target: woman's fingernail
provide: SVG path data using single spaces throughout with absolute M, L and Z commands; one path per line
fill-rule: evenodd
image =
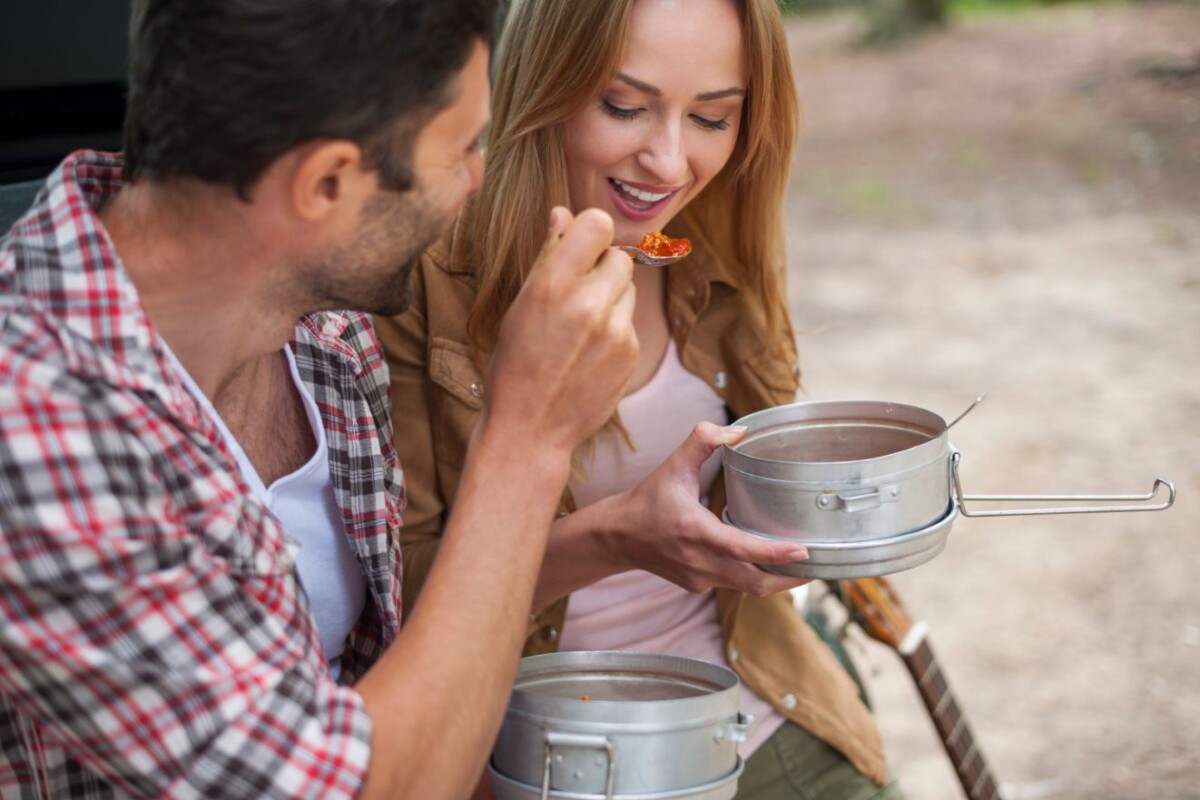
M 748 428 L 744 425 L 731 425 L 727 426 L 727 430 L 732 433 L 736 434 L 740 434 L 745 432 Z
M 807 549 L 802 548 L 800 549 L 792 550 L 787 555 L 792 561 L 798 561 L 807 560 L 810 554 Z

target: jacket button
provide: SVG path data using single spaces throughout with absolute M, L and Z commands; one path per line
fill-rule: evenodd
M 731 663 L 737 663 L 740 657 L 739 651 L 735 648 L 731 648 L 729 652 L 729 659 Z
M 726 388 L 728 381 L 727 374 L 723 371 L 718 371 L 715 375 L 713 380 L 714 386 L 718 389 L 722 389 Z
M 478 399 L 482 397 L 483 393 L 483 384 L 478 381 L 471 383 L 469 389 L 471 395 Z
M 554 641 L 558 638 L 559 633 L 555 627 L 547 627 L 543 628 L 543 632 L 544 638 L 550 641 Z
M 784 707 L 790 710 L 795 708 L 797 704 L 797 698 L 793 694 L 789 693 L 783 696 L 782 703 Z

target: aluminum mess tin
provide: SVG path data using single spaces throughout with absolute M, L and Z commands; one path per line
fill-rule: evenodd
M 921 530 L 944 520 L 951 511 L 949 463 L 950 448 L 945 420 L 932 412 L 902 404 L 862 401 L 797 403 L 763 410 L 737 421 L 749 429 L 741 443 L 724 449 L 723 460 L 727 493 L 727 514 L 732 524 L 761 535 L 813 543 L 865 542 Z
M 821 401 L 789 404 L 750 414 L 737 422 L 749 430 L 739 443 L 722 449 L 727 496 L 724 521 L 756 536 L 800 542 L 810 551 L 808 560 L 762 568 L 794 577 L 837 579 L 878 576 L 914 567 L 937 556 L 957 515 L 972 517 L 1153 511 L 1171 507 L 1176 495 L 1173 483 L 1158 477 L 1149 493 L 1128 495 L 963 495 L 958 473 L 960 454 L 950 445 L 946 421 L 937 414 L 911 405 L 876 401 Z M 972 506 L 976 503 L 1068 503 L 1072 505 L 979 510 Z M 1161 488 L 1169 493 L 1165 501 L 1153 503 Z
M 739 678 L 724 666 L 672 655 L 628 652 L 584 651 L 530 656 L 522 660 L 489 767 L 495 792 L 500 800 L 523 798 L 620 798 L 624 800 L 727 800 L 735 795 L 741 768 L 737 750 L 755 722 L 738 711 Z

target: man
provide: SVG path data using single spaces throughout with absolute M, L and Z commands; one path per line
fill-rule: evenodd
M 503 329 L 442 554 L 401 634 L 395 527 L 404 502 L 386 414 L 386 371 L 367 317 L 341 308 L 388 314 L 403 310 L 407 276 L 418 253 L 440 234 L 481 180 L 478 138 L 487 121 L 489 0 L 151 0 L 133 16 L 125 157 L 87 152 L 69 156 L 0 245 L 0 791 L 4 797 L 462 797 L 480 772 L 507 701 L 548 528 L 575 446 L 608 417 L 636 359 L 629 260 L 609 248 L 612 222 L 599 212 L 554 212 L 545 249 Z M 326 589 L 346 635 L 321 643 L 307 594 Z M 324 546 L 335 555 L 298 575 L 293 561 Z

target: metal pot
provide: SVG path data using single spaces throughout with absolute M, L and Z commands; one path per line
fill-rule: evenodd
M 963 495 L 957 469 L 961 455 L 950 445 L 946 421 L 935 413 L 909 405 L 872 401 L 824 401 L 789 404 L 754 413 L 737 421 L 749 429 L 741 442 L 725 449 L 722 455 L 728 499 L 724 518 L 731 524 L 756 535 L 802 542 L 810 551 L 810 560 L 765 568 L 787 575 L 817 578 L 845 578 L 881 575 L 915 566 L 937 556 L 956 516 L 998 516 L 1162 510 L 1174 503 L 1175 489 L 1171 482 L 1158 478 L 1151 492 L 1143 495 L 1040 496 L 1036 495 Z M 1104 503 L 1108 505 L 975 511 L 966 502 L 1057 501 Z M 1169 490 L 1167 501 L 1153 505 L 1143 503 L 1154 499 L 1161 485 Z M 1139 505 L 1112 505 L 1113 501 L 1140 501 Z
M 775 407 L 747 416 L 736 423 L 749 428 L 741 443 L 723 450 L 729 517 L 739 526 L 772 535 L 818 542 L 863 541 L 920 529 L 946 516 L 950 506 L 948 458 L 949 446 L 945 420 L 934 413 L 908 405 L 865 402 L 808 402 Z
M 489 767 L 499 800 L 514 798 L 584 798 L 728 800 L 734 796 L 741 767 L 736 745 L 745 740 L 755 721 L 738 713 L 738 676 L 729 669 L 699 660 L 660 654 L 597 651 L 554 653 L 523 658 Z

